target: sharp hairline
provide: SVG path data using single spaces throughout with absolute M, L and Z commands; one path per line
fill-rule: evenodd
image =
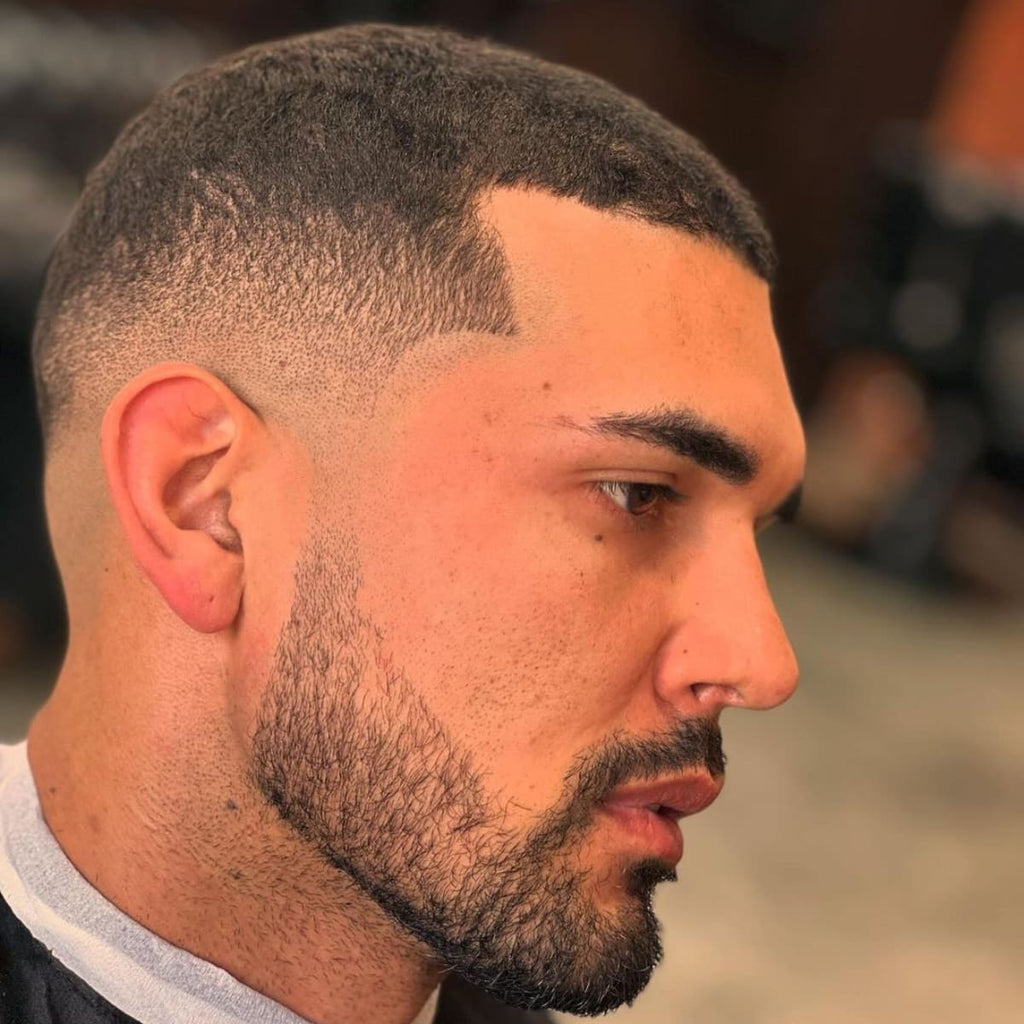
M 685 407 L 661 407 L 653 409 L 631 412 L 615 412 L 598 416 L 583 424 L 570 419 L 567 423 L 575 428 L 637 441 L 667 450 L 678 456 L 692 460 L 696 464 L 731 484 L 742 485 L 750 483 L 757 476 L 761 461 L 757 453 L 746 443 L 721 426 Z

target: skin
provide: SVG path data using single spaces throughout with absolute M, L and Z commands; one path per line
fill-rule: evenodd
M 684 721 L 716 722 L 724 707 L 771 708 L 796 687 L 797 665 L 765 584 L 754 537 L 801 478 L 804 441 L 772 327 L 767 286 L 724 250 L 680 233 L 535 192 L 499 190 L 482 201 L 480 215 L 500 236 L 510 263 L 519 333 L 513 340 L 471 335 L 433 339 L 408 354 L 376 401 L 331 422 L 265 422 L 217 379 L 195 366 L 161 363 L 127 384 L 104 414 L 100 451 L 109 493 L 98 508 L 88 551 L 51 504 L 51 528 L 68 591 L 72 638 L 56 691 L 29 731 L 29 756 L 49 826 L 78 871 L 129 916 L 315 1022 L 410 1022 L 442 976 L 437 954 L 398 925 L 324 856 L 324 834 L 283 822 L 254 778 L 254 741 L 273 719 L 273 699 L 290 677 L 282 665 L 293 608 L 314 632 L 295 651 L 322 647 L 334 667 L 322 671 L 323 707 L 340 685 L 337 667 L 351 654 L 362 668 L 346 676 L 361 708 L 385 707 L 397 678 L 414 705 L 440 724 L 499 817 L 473 841 L 453 842 L 442 815 L 419 838 L 461 879 L 504 838 L 518 844 L 560 803 L 579 758 L 615 743 L 665 738 Z M 682 407 L 743 443 L 758 465 L 751 480 L 729 480 L 657 445 L 588 428 L 595 418 Z M 637 837 L 595 818 L 557 862 L 579 880 L 579 901 L 603 923 L 633 922 L 640 911 L 622 873 L 646 855 Z M 666 486 L 683 497 L 630 504 L 626 511 L 624 482 Z M 319 567 L 327 599 L 314 604 L 293 583 L 300 568 Z M 316 799 L 329 811 L 349 780 L 336 774 L 321 780 Z M 317 675 L 313 654 L 292 682 Z

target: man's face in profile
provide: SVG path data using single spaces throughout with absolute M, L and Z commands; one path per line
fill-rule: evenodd
M 533 192 L 495 192 L 480 215 L 500 236 L 510 265 L 519 331 L 514 338 L 454 337 L 430 342 L 406 355 L 371 415 L 340 439 L 329 464 L 321 465 L 321 492 L 270 678 L 258 706 L 252 764 L 260 788 L 304 837 L 445 962 L 508 1002 L 598 1014 L 631 999 L 643 988 L 661 951 L 650 900 L 655 883 L 671 878 L 682 850 L 674 820 L 711 802 L 723 781 L 718 715 L 726 705 L 764 709 L 785 700 L 796 684 L 796 663 L 765 587 L 755 537 L 800 480 L 803 439 L 772 328 L 767 286 L 726 251 L 673 230 Z

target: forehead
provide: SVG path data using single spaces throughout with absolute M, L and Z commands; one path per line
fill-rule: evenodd
M 514 338 L 478 334 L 437 336 L 408 350 L 389 376 L 387 389 L 374 397 L 371 417 L 349 421 L 354 433 L 346 447 L 345 472 L 351 478 L 360 462 L 370 474 L 377 473 L 379 457 L 413 460 L 416 472 L 450 470 L 461 452 L 474 452 L 485 462 L 493 458 L 541 459 L 554 438 L 551 426 L 586 423 L 609 415 L 683 409 L 721 428 L 751 451 L 771 479 L 791 487 L 802 474 L 803 436 L 774 333 L 767 285 L 725 250 L 672 229 L 654 226 L 636 218 L 590 209 L 573 200 L 528 190 L 496 190 L 481 201 L 478 216 L 500 241 L 507 260 L 517 328 Z
M 500 237 L 509 266 L 519 334 L 508 357 L 509 385 L 558 387 L 563 399 L 581 413 L 599 415 L 611 410 L 684 405 L 735 430 L 759 448 L 803 442 L 772 322 L 768 286 L 727 250 L 670 228 L 656 226 L 629 216 L 595 210 L 571 200 L 527 190 L 495 190 L 481 203 L 480 219 Z

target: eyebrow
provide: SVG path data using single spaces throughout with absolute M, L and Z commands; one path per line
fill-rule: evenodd
M 664 449 L 689 460 L 731 484 L 739 486 L 749 483 L 756 477 L 761 465 L 760 457 L 750 446 L 723 428 L 687 408 L 657 408 L 648 411 L 611 413 L 597 417 L 584 424 L 565 418 L 566 425 L 589 432 L 636 440 Z M 796 485 L 779 505 L 764 518 L 766 522 L 775 519 L 789 523 L 795 519 L 802 493 L 802 482 Z
M 760 467 L 760 459 L 749 445 L 692 411 L 684 408 L 671 409 L 659 408 L 650 411 L 606 414 L 582 424 L 569 420 L 568 425 L 588 432 L 608 435 L 641 442 L 665 449 L 696 464 L 732 484 L 741 485 L 752 482 Z

